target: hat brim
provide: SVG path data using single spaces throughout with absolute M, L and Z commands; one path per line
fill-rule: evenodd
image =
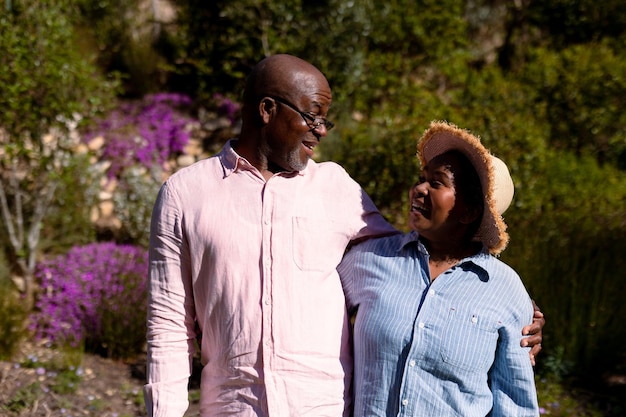
M 492 155 L 482 144 L 479 137 L 450 123 L 442 121 L 433 121 L 418 143 L 418 155 L 421 165 L 425 166 L 428 162 L 437 156 L 452 150 L 460 151 L 466 156 L 475 169 L 480 179 L 484 200 L 484 208 L 481 223 L 473 239 L 480 241 L 489 249 L 490 253 L 497 255 L 505 249 L 509 241 L 509 234 L 505 231 L 507 227 L 501 215 L 508 207 L 512 201 L 514 189 L 512 180 L 507 167 L 501 160 Z

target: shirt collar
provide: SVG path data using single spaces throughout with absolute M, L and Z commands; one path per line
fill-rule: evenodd
M 244 158 L 238 155 L 234 148 L 237 141 L 236 139 L 231 139 L 227 141 L 219 155 L 220 160 L 222 164 L 224 171 L 225 177 L 227 177 L 234 172 L 239 169 L 245 169 L 250 170 L 254 167 Z
M 224 146 L 219 156 L 224 169 L 224 176 L 227 177 L 238 170 L 242 170 L 259 171 L 253 165 L 235 151 L 234 146 L 236 145 L 237 139 L 230 139 Z M 282 172 L 279 174 L 288 177 L 296 175 L 305 175 L 309 169 L 309 167 L 313 161 L 309 159 L 309 162 L 304 170 L 291 172 Z
M 482 249 L 476 254 L 461 260 L 457 266 L 462 268 L 467 271 L 473 271 L 481 280 L 485 281 L 489 279 L 489 271 L 488 264 L 492 259 L 488 249 L 484 244 Z M 421 256 L 428 256 L 428 252 L 423 243 L 419 241 L 419 234 L 412 230 L 411 232 L 404 234 L 400 241 L 397 250 L 399 252 L 405 249 L 409 245 L 415 245 L 416 249 Z

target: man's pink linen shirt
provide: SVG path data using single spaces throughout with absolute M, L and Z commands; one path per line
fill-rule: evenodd
M 217 156 L 199 162 L 171 176 L 162 187 L 154 208 L 151 227 L 148 337 L 148 382 L 144 389 L 148 414 L 156 416 L 182 416 L 187 408 L 187 386 L 197 329 L 201 332 L 201 416 L 235 415 L 245 416 L 341 416 L 349 400 L 352 369 L 348 320 L 342 288 L 336 269 L 349 242 L 357 238 L 394 232 L 359 185 L 338 164 L 310 162 L 303 172 L 276 174 L 266 182 L 258 170 L 236 154 L 230 141 Z

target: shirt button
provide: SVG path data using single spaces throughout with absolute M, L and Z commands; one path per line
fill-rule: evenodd
M 411 367 L 414 367 L 416 363 L 415 360 L 411 360 L 409 363 L 410 368 Z
M 471 321 L 474 324 L 476 324 L 478 320 L 476 316 L 472 316 Z
M 264 222 L 265 225 L 268 225 L 270 223 L 268 219 L 265 219 Z
M 429 290 L 429 295 L 433 296 L 435 295 L 435 291 L 432 289 Z
M 268 305 L 270 304 L 270 300 L 269 299 L 265 299 L 265 304 Z
M 420 322 L 418 325 L 419 328 L 422 329 L 426 326 L 425 325 L 424 322 Z
M 409 402 L 407 399 L 403 399 L 405 400 L 402 400 L 402 404 L 403 406 L 407 406 Z

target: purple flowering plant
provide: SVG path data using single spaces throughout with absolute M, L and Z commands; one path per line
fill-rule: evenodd
M 75 246 L 66 254 L 38 263 L 35 274 L 40 283 L 41 292 L 31 319 L 31 326 L 38 339 L 47 339 L 56 344 L 84 345 L 87 350 L 105 354 L 112 357 L 129 357 L 141 350 L 145 341 L 146 299 L 146 285 L 148 265 L 147 251 L 141 247 L 111 243 L 94 243 L 84 246 Z
M 101 120 L 88 132 L 83 137 L 83 141 L 87 143 L 97 136 L 103 136 L 105 140 L 101 158 L 111 163 L 107 173 L 110 178 L 118 177 L 125 168 L 137 164 L 149 169 L 155 165 L 162 165 L 170 156 L 183 151 L 184 146 L 188 143 L 191 133 L 189 128 L 190 124 L 197 121 L 185 112 L 192 105 L 192 100 L 186 95 L 175 93 L 161 93 L 146 96 L 138 101 L 131 101 L 123 103 L 105 118 Z
M 213 96 L 213 100 L 217 108 L 218 113 L 228 118 L 233 125 L 239 117 L 239 113 L 241 109 L 241 107 L 239 103 L 234 102 L 230 99 L 220 94 L 216 94 Z

